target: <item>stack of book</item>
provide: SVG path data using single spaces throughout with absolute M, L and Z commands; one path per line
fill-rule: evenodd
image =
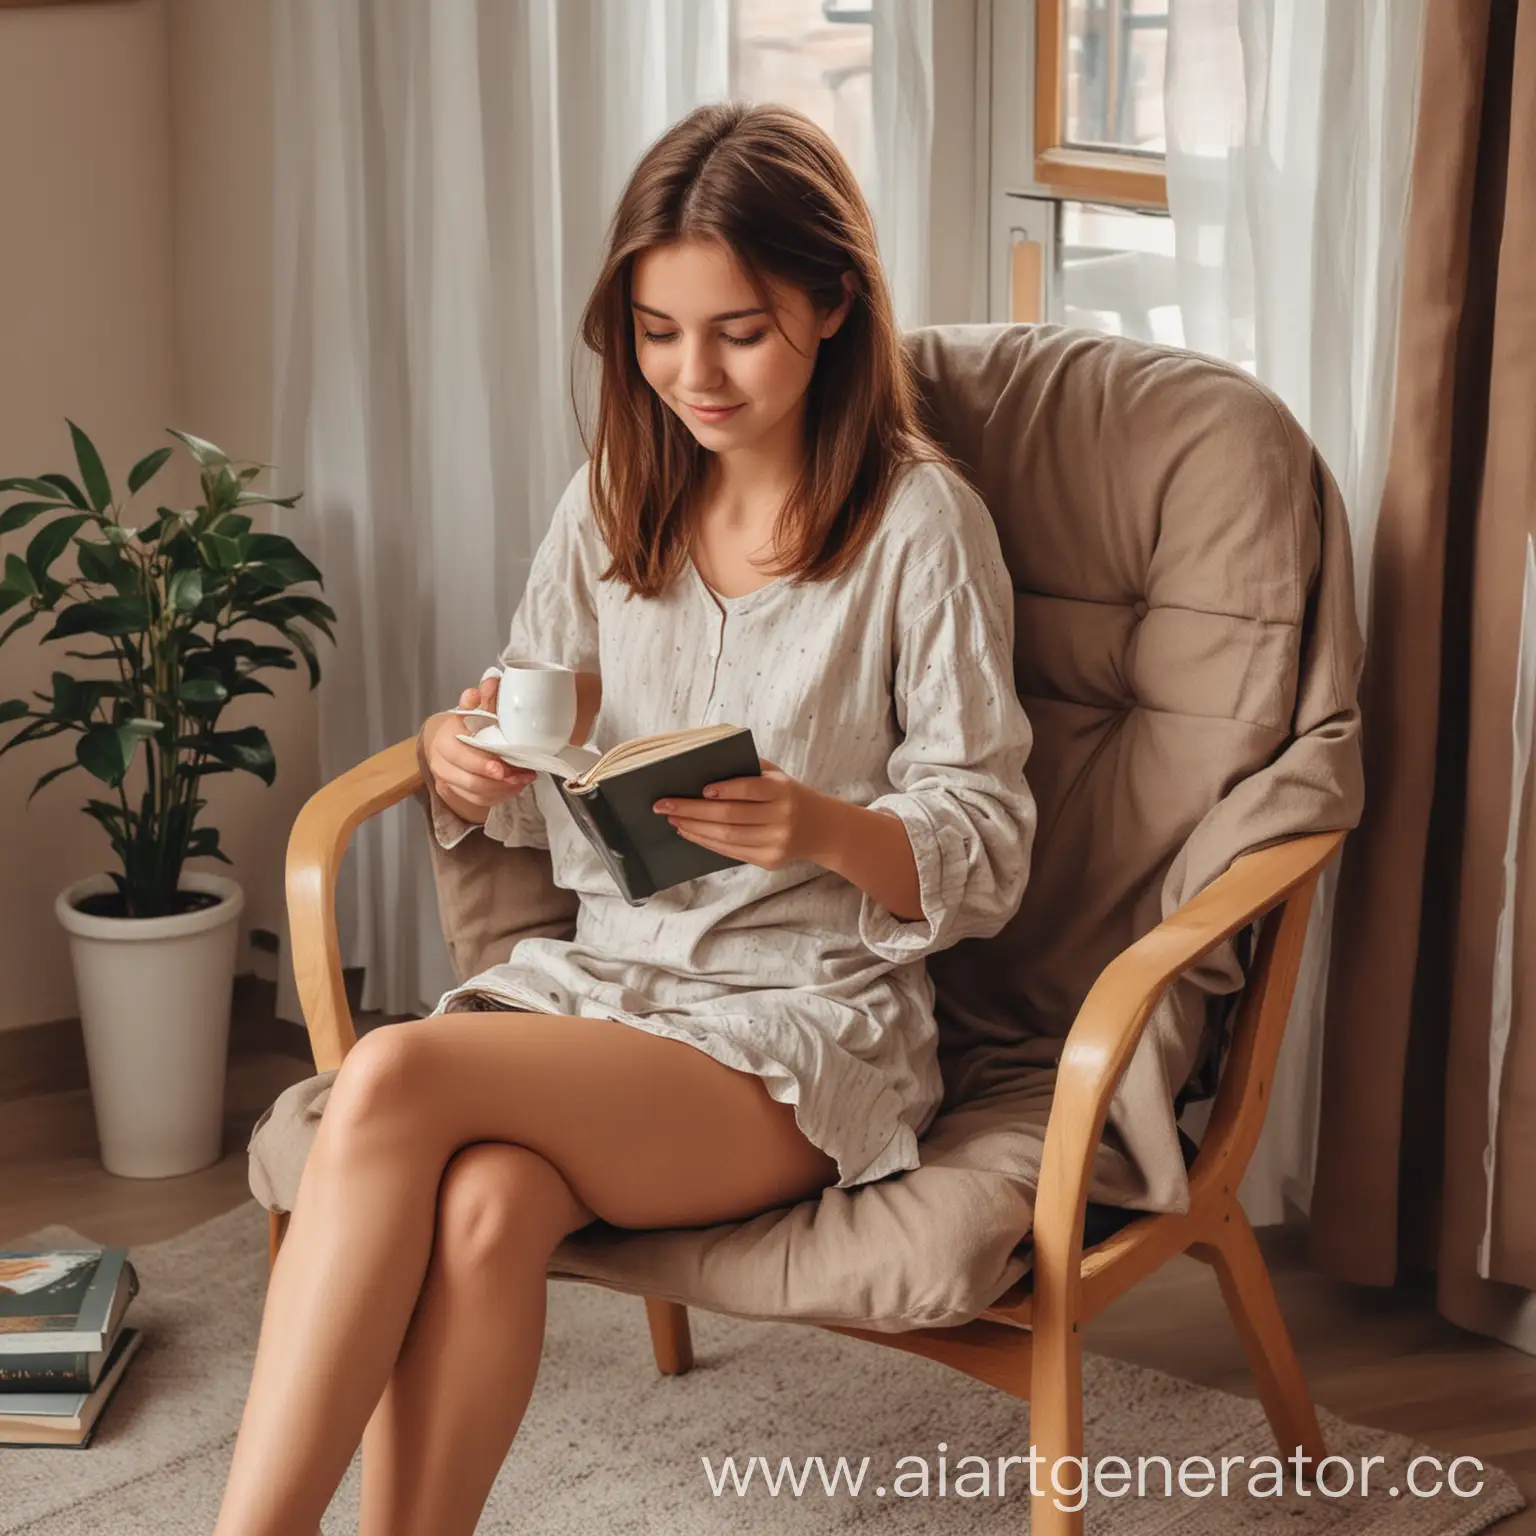
M 140 1330 L 121 1326 L 129 1304 L 139 1289 L 139 1279 L 124 1247 L 42 1251 L 0 1251 L 0 1446 L 23 1446 L 85 1448 L 90 1442 L 101 1414 L 140 1344 Z

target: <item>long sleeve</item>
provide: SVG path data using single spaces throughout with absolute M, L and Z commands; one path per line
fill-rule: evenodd
M 978 562 L 968 576 L 921 610 L 900 634 L 893 699 L 904 738 L 890 755 L 888 773 L 894 791 L 875 798 L 870 807 L 896 814 L 907 828 L 918 870 L 922 919 L 902 921 L 865 896 L 859 916 L 860 940 L 875 953 L 898 964 L 928 955 L 967 937 L 994 935 L 1018 908 L 1026 883 L 1036 822 L 1036 805 L 1023 775 L 1033 736 L 1013 681 L 1012 591 L 999 558 Z
M 601 572 L 601 542 L 592 526 L 587 497 L 587 469 L 584 464 L 569 484 L 556 507 L 551 524 L 532 561 L 523 594 L 511 622 L 508 642 L 499 655 L 499 661 L 520 660 L 553 661 L 577 671 L 599 671 L 595 584 Z M 548 834 L 533 784 L 517 796 L 492 808 L 483 828 L 485 835 L 510 846 L 549 847 Z M 432 826 L 438 845 L 449 850 L 481 825 L 460 818 L 442 800 L 428 779 Z

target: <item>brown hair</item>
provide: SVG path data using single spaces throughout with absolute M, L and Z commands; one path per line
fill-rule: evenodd
M 847 163 L 829 137 L 809 119 L 789 108 L 731 103 L 700 107 L 667 131 L 640 160 L 614 212 L 603 266 L 582 318 L 579 337 L 601 361 L 598 413 L 588 448 L 590 501 L 612 560 L 602 579 L 621 579 L 633 593 L 651 597 L 663 591 L 684 566 L 691 518 L 704 477 L 708 453 L 645 381 L 634 350 L 631 283 L 635 257 L 652 247 L 684 239 L 717 241 L 735 254 L 768 309 L 767 278 L 800 289 L 821 312 L 844 299 L 843 273 L 852 273 L 853 296 L 842 326 L 821 344 L 807 399 L 808 448 L 805 466 L 774 527 L 779 575 L 799 580 L 826 580 L 847 569 L 874 532 L 897 474 L 911 461 L 944 459 L 918 423 L 916 386 L 898 333 L 867 204 Z

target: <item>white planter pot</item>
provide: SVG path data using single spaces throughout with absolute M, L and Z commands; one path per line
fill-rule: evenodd
M 181 915 L 142 919 L 99 917 L 76 910 L 78 899 L 115 889 L 105 874 L 78 882 L 58 895 L 55 914 L 68 932 L 103 1167 L 115 1175 L 153 1180 L 206 1168 L 220 1159 L 232 989 L 243 892 L 233 880 L 190 871 L 181 877 L 181 888 L 220 896 L 219 905 Z

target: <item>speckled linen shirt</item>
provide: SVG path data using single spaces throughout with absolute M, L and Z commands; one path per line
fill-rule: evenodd
M 588 744 L 603 751 L 631 737 L 722 721 L 751 728 L 760 754 L 813 788 L 898 816 L 908 830 L 919 877 L 922 918 L 899 920 L 843 877 L 806 860 L 771 871 L 744 864 L 660 892 L 637 908 L 626 904 L 546 776 L 490 814 L 483 835 L 550 850 L 555 880 L 581 897 L 574 939 L 525 938 L 504 962 L 445 994 L 436 1012 L 486 1005 L 612 1019 L 697 1047 L 728 1066 L 760 1076 L 775 1100 L 793 1104 L 802 1134 L 836 1161 L 842 1189 L 920 1166 L 918 1145 L 943 1097 L 927 955 L 969 936 L 994 934 L 1018 907 L 1027 877 L 1037 813 L 1023 773 L 1033 737 L 1013 687 L 1013 592 L 989 512 L 965 482 L 941 465 L 909 467 L 895 485 L 877 531 L 851 569 L 828 583 L 776 581 L 737 598 L 714 594 L 691 563 L 659 598 L 628 597 L 621 583 L 599 581 L 607 554 L 590 509 L 585 466 L 571 482 L 537 553 L 502 658 L 544 659 L 602 675 L 602 704 Z M 475 831 L 433 795 L 434 833 L 445 848 Z

